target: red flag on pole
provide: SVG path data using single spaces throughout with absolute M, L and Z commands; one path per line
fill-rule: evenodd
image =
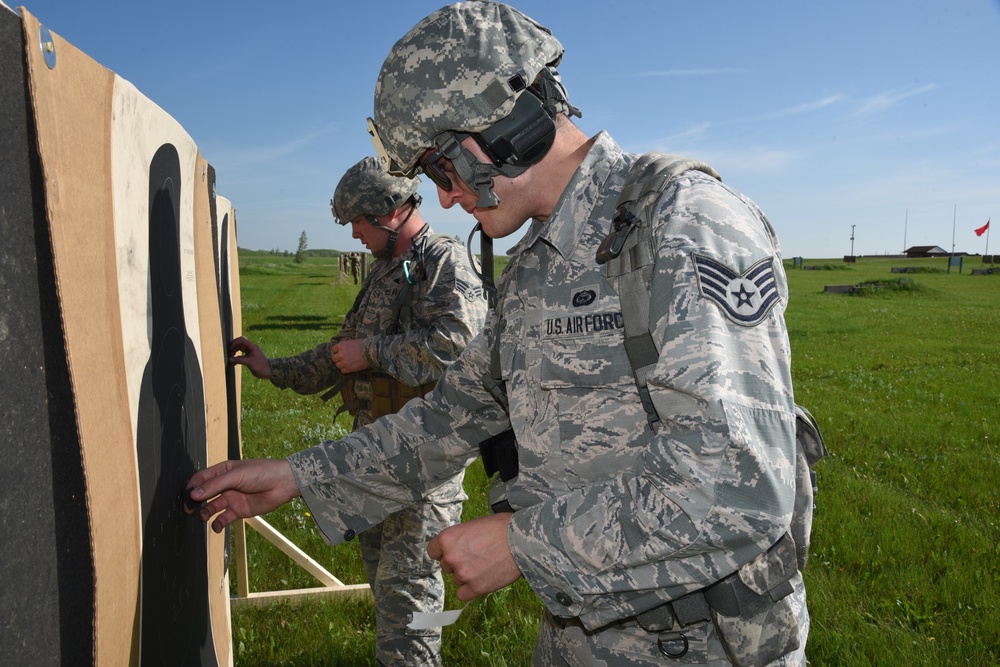
M 987 222 L 983 227 L 982 227 L 975 230 L 975 232 L 977 236 L 981 236 L 989 229 L 990 223 L 989 218 Z

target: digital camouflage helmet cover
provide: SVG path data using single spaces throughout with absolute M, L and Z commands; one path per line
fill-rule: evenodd
M 380 72 L 375 91 L 374 120 L 369 119 L 369 131 L 389 173 L 413 175 L 422 169 L 421 158 L 434 146 L 455 163 L 457 171 L 470 186 L 480 185 L 481 196 L 487 180 L 498 173 L 512 178 L 545 155 L 555 133 L 554 117 L 556 113 L 580 114 L 569 104 L 555 68 L 562 58 L 563 47 L 550 31 L 514 8 L 501 3 L 476 1 L 451 4 L 426 17 L 394 45 Z M 471 134 L 492 159 L 493 165 L 480 165 L 458 147 L 460 141 Z M 429 173 L 437 185 L 447 186 Z
M 339 224 L 346 225 L 360 216 L 370 218 L 390 214 L 416 195 L 420 181 L 419 177 L 407 178 L 394 176 L 386 173 L 378 159 L 374 157 L 366 157 L 346 171 L 336 187 L 331 206 L 335 218 Z
M 399 231 L 380 224 L 376 217 L 391 214 L 412 199 L 412 207 L 405 220 L 421 204 L 421 197 L 416 193 L 421 179 L 415 176 L 411 178 L 392 175 L 385 171 L 380 160 L 375 157 L 366 157 L 346 171 L 336 187 L 334 196 L 330 203 L 333 214 L 338 224 L 345 225 L 362 216 L 373 226 L 390 233 L 385 247 L 376 256 L 387 256 L 392 254 Z

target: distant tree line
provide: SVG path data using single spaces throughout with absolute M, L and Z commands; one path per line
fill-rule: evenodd
M 281 257 L 291 257 L 297 254 L 288 250 L 284 250 L 277 248 L 266 250 L 255 250 L 239 247 L 238 253 L 249 255 L 267 255 Z M 343 251 L 331 249 L 307 249 L 303 252 L 305 257 L 327 258 L 334 257 L 338 257 L 342 255 L 349 254 L 349 251 Z

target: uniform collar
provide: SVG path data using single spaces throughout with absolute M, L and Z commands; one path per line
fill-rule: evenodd
M 514 255 L 524 251 L 540 239 L 549 244 L 565 258 L 570 257 L 578 245 L 594 210 L 600 208 L 609 197 L 614 197 L 611 207 L 616 202 L 631 160 L 607 132 L 602 131 L 593 138 L 593 144 L 561 195 L 548 219 L 544 221 L 534 219 L 527 233 L 507 254 Z
M 380 263 L 390 267 L 401 266 L 403 261 L 408 260 L 412 260 L 416 253 L 418 246 L 433 233 L 429 223 L 425 223 L 424 227 L 414 235 L 408 248 L 398 256 L 393 256 L 381 258 L 376 258 L 375 265 Z

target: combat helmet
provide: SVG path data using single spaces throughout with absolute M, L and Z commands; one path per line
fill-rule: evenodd
M 446 6 L 423 19 L 395 44 L 380 71 L 375 91 L 374 119 L 369 118 L 369 130 L 387 172 L 408 176 L 423 171 L 440 187 L 450 189 L 450 179 L 435 166 L 440 156 L 450 159 L 459 175 L 478 192 L 480 208 L 498 204 L 491 181 L 498 173 L 513 178 L 544 157 L 555 137 L 555 114 L 581 115 L 569 102 L 556 70 L 565 49 L 549 30 L 512 7 L 498 2 L 472 1 Z M 459 143 L 468 136 L 473 136 L 493 162 L 483 165 Z M 421 160 L 426 152 L 436 146 L 432 159 Z
M 335 189 L 334 197 L 330 201 L 332 212 L 338 224 L 345 225 L 362 215 L 372 226 L 388 231 L 390 236 L 385 249 L 377 254 L 381 256 L 391 254 L 394 248 L 398 231 L 384 226 L 377 221 L 376 216 L 388 215 L 412 199 L 414 209 L 420 205 L 421 197 L 416 193 L 421 179 L 416 176 L 411 178 L 392 175 L 385 171 L 379 159 L 374 157 L 366 157 L 345 172 Z

